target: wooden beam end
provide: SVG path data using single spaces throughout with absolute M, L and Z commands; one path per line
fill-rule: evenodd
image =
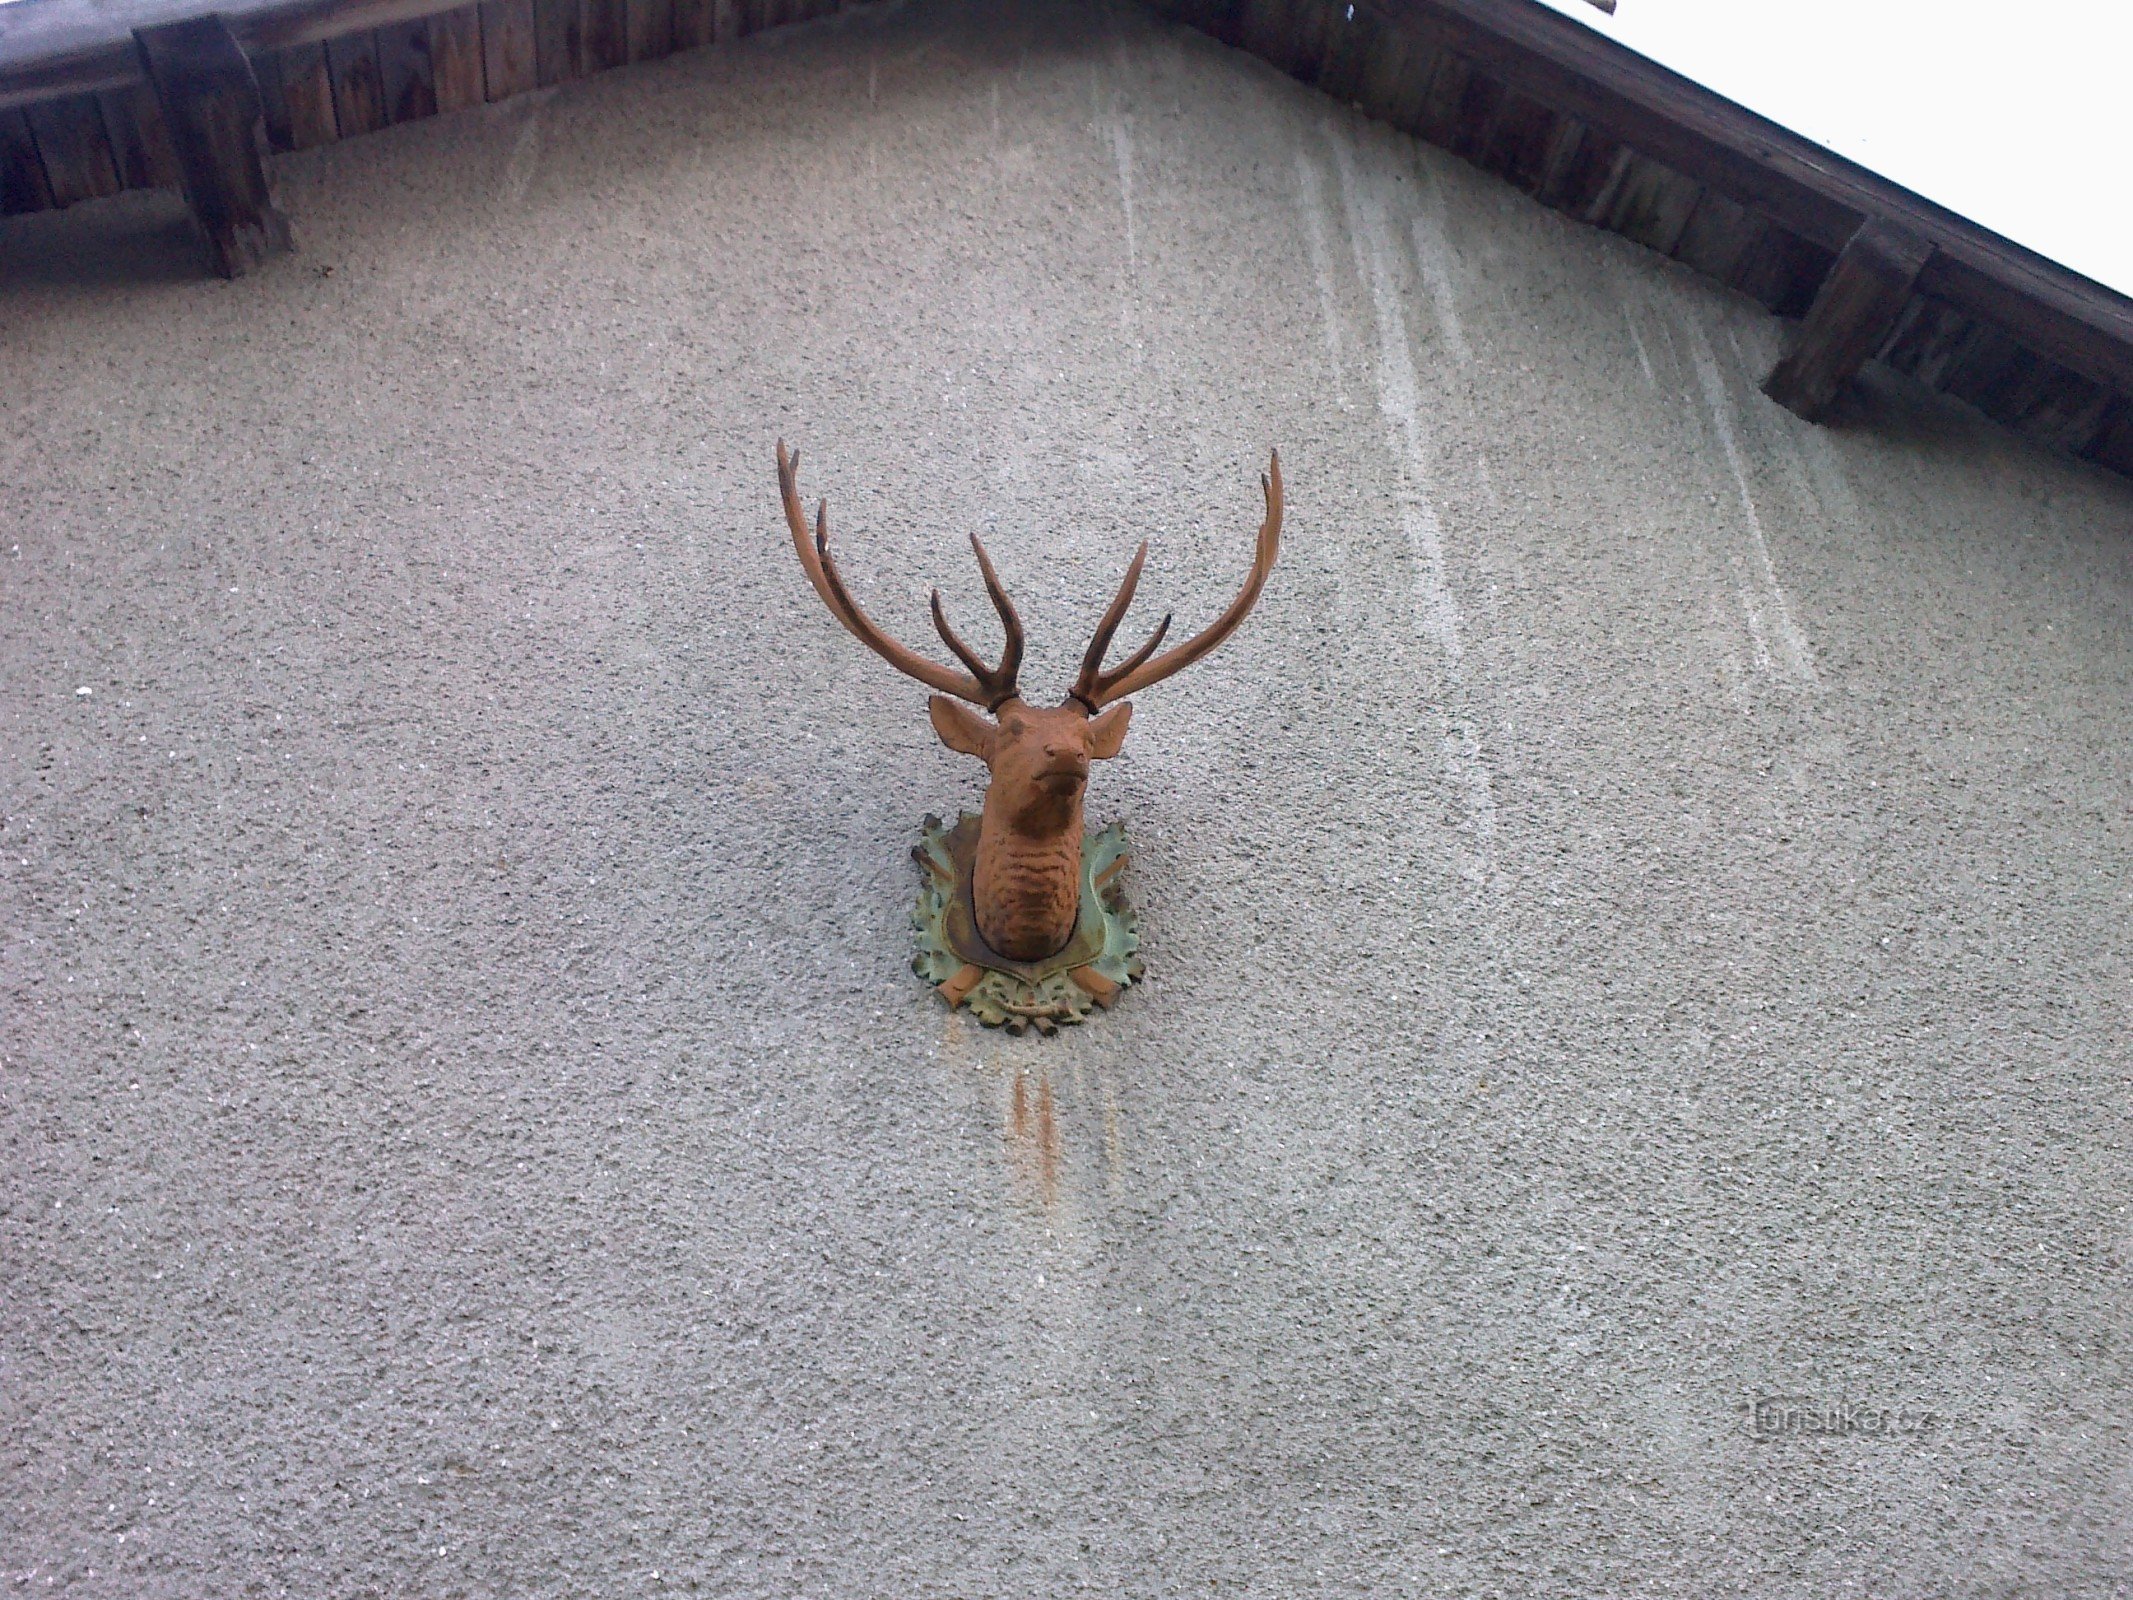
M 162 109 L 185 198 L 205 239 L 210 263 L 220 275 L 234 278 L 254 270 L 269 257 L 294 248 L 287 220 L 274 203 L 269 176 L 263 99 L 252 66 L 223 16 L 212 14 L 135 30 L 135 41 L 147 76 Z
M 1766 395 L 1808 421 L 1820 421 L 1853 378 L 1886 342 L 1910 297 L 1919 274 L 1934 250 L 1931 243 L 1915 232 L 1884 219 L 1868 217 L 1853 233 L 1823 282 L 1791 346 L 1762 383 Z

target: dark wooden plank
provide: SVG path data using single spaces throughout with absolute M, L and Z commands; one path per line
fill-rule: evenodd
M 1785 318 L 1803 318 L 1834 265 L 1837 253 L 1767 221 L 1758 240 L 1738 266 L 1730 285 Z
M 1536 191 L 1536 197 L 1551 206 L 1589 222 L 1602 213 L 1631 157 L 1625 146 L 1571 118 L 1561 119 L 1563 143 L 1551 155 L 1551 168 Z
M 1169 20 L 1203 31 L 1209 31 L 1217 8 L 1210 0 L 1146 0 L 1148 9 Z
M 2109 469 L 2133 476 L 2133 398 L 2116 394 L 2108 404 L 2091 439 L 2078 450 L 2080 455 Z
M 1963 309 L 1972 316 L 2002 327 L 2040 353 L 2119 392 L 2133 391 L 2133 301 L 2080 279 L 2085 291 L 2068 281 L 2076 276 L 2038 257 L 2030 257 L 2034 270 L 2024 270 L 1975 240 L 1957 239 L 1938 249 L 1921 273 L 1920 288 Z
M 2040 363 L 2042 380 L 2009 419 L 2011 425 L 2026 436 L 2057 449 L 2079 452 L 2093 437 L 2113 397 L 2109 389 L 2054 363 Z
M 673 0 L 675 50 L 680 51 L 708 46 L 717 40 L 717 0 Z
M 1608 165 L 1591 197 L 1579 212 L 1583 220 L 1595 226 L 1606 226 L 1621 193 L 1639 159 L 1637 152 L 1625 145 L 1615 145 Z
M 1240 18 L 1241 46 L 1285 73 L 1294 73 L 1296 69 L 1295 51 L 1297 14 L 1304 0 L 1245 0 Z
M 129 189 L 180 188 L 182 180 L 161 111 L 150 88 L 145 84 L 126 90 L 106 91 L 100 99 L 121 183 Z
M 1321 50 L 1321 59 L 1316 81 L 1322 91 L 1344 104 L 1356 104 L 1361 96 L 1371 54 L 1387 31 L 1371 16 L 1346 14 L 1344 8 L 1329 14 Z
M 12 215 L 49 209 L 53 203 L 50 185 L 23 110 L 0 107 L 0 215 Z
M 1850 380 L 1893 334 L 1933 246 L 1901 225 L 1875 220 L 1863 225 L 1845 247 L 1813 303 L 1792 345 L 1763 383 L 1764 393 L 1809 421 L 1818 420 Z
M 1951 362 L 1939 388 L 1990 415 L 2004 385 L 2018 385 L 2029 365 L 2039 359 L 2005 330 L 1979 322 L 1975 336 L 1967 341 L 1958 356 Z
M 154 188 L 156 184 L 151 176 L 145 136 L 129 96 L 138 91 L 112 90 L 101 93 L 98 98 L 120 185 L 127 190 Z
M 436 115 L 437 108 L 430 48 L 429 19 L 417 18 L 381 27 L 375 32 L 381 93 L 387 121 L 395 125 Z
M 1450 147 L 1460 126 L 1460 109 L 1473 69 L 1467 59 L 1450 52 L 1434 55 L 1429 77 L 1417 103 L 1412 131 L 1420 138 L 1443 147 Z
M 2012 429 L 2018 429 L 2023 420 L 2034 413 L 2057 382 L 2088 383 L 2016 343 L 2017 357 L 1983 386 L 1979 396 L 1970 402 L 1992 419 Z
M 1505 88 L 1499 81 L 1474 69 L 1464 77 L 1456 110 L 1453 129 L 1444 147 L 1465 159 L 1477 160 L 1491 139 L 1505 100 Z
M 1486 147 L 1479 152 L 1479 164 L 1530 194 L 1538 190 L 1548 169 L 1550 154 L 1559 119 L 1552 107 L 1511 90 L 1505 94 Z
M 1419 69 L 1426 65 L 1399 31 L 1373 18 L 1359 23 L 1357 52 L 1364 62 L 1353 94 L 1354 102 L 1368 114 L 1402 128 L 1408 128 L 1424 82 Z
M 182 192 L 206 240 L 213 267 L 231 278 L 255 269 L 268 256 L 292 248 L 287 222 L 275 205 L 269 181 L 263 112 L 254 70 L 221 15 L 209 15 L 136 31 L 140 54 L 160 106 L 180 172 Z
M 583 75 L 584 64 L 579 0 L 534 0 L 536 35 L 536 65 L 538 81 L 543 87 Z
M 1974 320 L 1942 302 L 1914 294 L 1879 353 L 1881 359 L 1893 368 L 1913 376 L 1925 386 L 1938 391 L 1951 367 L 1961 361 L 1984 332 Z
M 626 0 L 628 59 L 633 62 L 659 58 L 672 53 L 675 48 L 675 0 Z
M 281 85 L 279 52 L 268 51 L 249 55 L 261 98 L 263 120 L 270 149 L 277 152 L 293 151 L 293 138 L 289 127 L 287 101 Z
M 1921 296 L 1911 302 L 1919 314 L 1899 322 L 1898 329 L 1885 349 L 1885 359 L 1892 366 L 1917 378 L 1923 384 L 1938 391 L 1951 370 L 1965 361 L 1985 333 L 1985 326 L 1945 303 Z
M 84 94 L 39 103 L 27 108 L 29 127 L 43 161 L 54 205 L 61 207 L 118 193 L 121 186 L 98 97 Z
M 1603 225 L 1660 253 L 1671 255 L 1684 235 L 1689 220 L 1704 188 L 1694 179 L 1639 154 L 1630 161 L 1615 188 L 1614 195 L 1603 220 Z
M 344 138 L 374 132 L 387 125 L 375 32 L 367 31 L 326 41 L 326 58 L 333 85 L 336 120 L 339 136 Z
M 1697 202 L 1673 254 L 1679 261 L 1723 283 L 1733 284 L 1750 253 L 1763 244 L 1768 224 L 1754 213 L 1716 191 L 1704 190 Z
M 465 109 L 484 103 L 485 83 L 480 7 L 471 3 L 428 18 L 430 58 L 436 108 L 441 114 Z
M 534 0 L 484 0 L 480 7 L 485 97 L 492 102 L 535 89 L 540 84 Z
M 1291 72 L 1300 82 L 1319 86 L 1332 42 L 1332 30 L 1335 24 L 1335 10 L 1321 0 L 1300 0 L 1294 9 L 1288 53 L 1292 63 Z
M 335 141 L 339 136 L 333 81 L 324 44 L 301 44 L 274 52 L 281 92 L 286 109 L 290 148 L 299 151 Z
M 1566 183 L 1589 132 L 1575 117 L 1557 116 L 1551 132 L 1540 175 L 1531 192 L 1541 203 L 1559 208 Z
M 1242 0 L 1153 0 L 1154 8 L 1165 15 L 1209 34 L 1225 44 L 1235 46 L 1241 43 Z
M 1895 370 L 1906 373 L 1915 372 L 1918 349 L 1924 337 L 1922 330 L 1942 314 L 1960 320 L 1959 315 L 1939 303 L 1914 293 L 1903 309 L 1878 355 L 1881 360 Z
M 627 62 L 627 29 L 626 0 L 580 0 L 581 10 L 580 22 L 584 69 L 588 73 L 609 70 Z
M 1793 268 L 1790 245 L 1796 238 L 1777 224 L 1763 220 L 1755 243 L 1745 252 L 1730 280 L 1731 286 L 1775 311 L 1792 292 Z M 1820 283 L 1819 276 L 1803 298 L 1784 314 L 1794 317 L 1804 316 Z
M 9 29 L 0 33 L 0 96 L 0 109 L 21 109 L 38 102 L 71 94 L 98 94 L 107 90 L 127 88 L 142 81 L 142 74 L 130 39 L 109 40 L 47 56 L 21 54 L 24 33 L 34 35 L 34 29 L 18 26 L 60 8 L 39 0 L 36 6 L 16 5 L 8 9 Z

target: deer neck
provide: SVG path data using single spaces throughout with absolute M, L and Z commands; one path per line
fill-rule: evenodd
M 1019 787 L 1012 793 L 997 781 L 988 789 L 983 807 L 973 883 L 973 899 L 979 931 L 994 950 L 1013 960 L 1032 961 L 1054 954 L 1070 941 L 1078 919 L 1084 787 L 1076 785 L 1069 794 Z

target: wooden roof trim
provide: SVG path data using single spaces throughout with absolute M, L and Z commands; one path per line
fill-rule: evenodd
M 220 11 L 240 45 L 250 54 L 313 43 L 457 9 L 465 0 L 240 0 L 217 7 L 160 0 L 143 0 L 118 8 L 97 7 L 86 0 L 17 0 L 17 4 L 0 6 L 0 110 L 65 95 L 123 89 L 146 82 L 132 30 Z M 23 26 L 10 13 L 19 10 L 36 26 Z
M 144 83 L 146 79 L 130 36 L 121 43 L 102 43 L 13 65 L 0 66 L 0 110 L 16 108 L 67 95 L 122 89 Z M 0 53 L 9 41 L 0 35 Z M 36 4 L 39 0 L 16 0 L 20 4 Z
M 1790 348 L 1763 382 L 1765 393 L 1807 420 L 1821 420 L 1851 377 L 1894 335 L 1911 300 L 1919 273 L 1933 247 L 1916 233 L 1881 219 L 1869 219 L 1858 229 L 1823 282 Z
M 1436 50 L 1448 50 L 1479 66 L 1506 86 L 1544 102 L 1687 176 L 1712 185 L 1803 236 L 1834 250 L 1841 248 L 1862 219 L 1863 209 L 1827 192 L 1812 162 L 1803 162 L 1781 142 L 1796 136 L 1545 7 L 1514 0 L 1368 0 L 1355 8 Z
M 1403 34 L 1465 57 L 1514 89 L 1546 102 L 1830 250 L 1840 250 L 1869 217 L 1897 224 L 1931 242 L 1935 252 L 1921 270 L 1917 288 L 2000 325 L 2024 343 L 2075 371 L 2122 390 L 2133 389 L 2133 300 L 1821 147 L 1533 0 L 1361 0 L 1354 9 Z
M 1860 167 L 1532 0 L 1150 0 L 1153 5 L 1347 98 L 1362 95 L 1403 126 L 1489 164 L 1461 120 L 1471 90 L 1493 106 L 1482 143 L 1557 116 L 1611 145 L 1629 189 L 1619 216 L 1612 187 L 1571 207 L 1579 214 L 1674 254 L 1694 213 L 1731 203 L 1767 224 L 1764 267 L 1715 265 L 1699 242 L 1696 264 L 1730 282 L 1769 277 L 1748 292 L 1795 311 L 1865 224 L 1880 221 L 1923 239 L 1931 247 L 1913 285 L 1917 295 L 1999 330 L 2039 357 L 2122 396 L 2133 396 L 2133 301 Z M 136 32 L 209 14 L 199 0 L 23 0 L 0 8 L 0 183 L 12 208 L 67 202 L 81 185 L 54 185 L 52 195 L 15 193 L 38 174 L 15 174 L 28 133 L 7 120 L 64 118 L 51 104 L 73 96 L 140 97 L 148 91 Z M 354 38 L 462 10 L 467 0 L 229 0 L 217 10 L 234 39 L 271 77 L 275 53 Z M 740 0 L 763 26 L 782 8 Z M 1810 275 L 1786 254 L 1821 253 Z M 508 73 L 488 97 L 525 87 Z M 1548 181 L 1521 185 L 1559 204 Z M 340 133 L 368 131 L 362 118 Z

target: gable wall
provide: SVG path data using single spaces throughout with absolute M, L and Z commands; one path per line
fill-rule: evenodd
M 685 56 L 287 158 L 280 181 L 302 250 L 242 284 L 197 281 L 174 203 L 142 196 L 14 222 L 0 239 L 0 682 L 9 1052 L 0 1140 L 12 1195 L 15 1565 L 131 1593 L 154 1562 L 196 1587 L 392 1588 L 415 1547 L 452 1583 L 588 1593 L 652 1569 L 723 1592 L 1056 1592 L 1084 1576 L 1111 1588 L 1707 1594 L 1714 1547 L 1791 1592 L 1931 1593 L 2004 1571 L 2067 1594 L 2102 1583 L 2126 1390 L 2113 1266 L 2125 1250 L 2124 941 L 2133 487 L 1870 373 L 1852 425 L 1811 428 L 1755 394 L 1781 339 L 1768 311 L 1137 10 L 915 4 Z M 1152 981 L 1083 1031 L 1018 1041 L 952 1019 L 906 970 L 917 820 L 979 796 L 901 683 L 821 614 L 777 524 L 771 448 L 797 442 L 867 606 L 916 644 L 928 586 L 983 631 L 966 531 L 983 534 L 1032 631 L 1031 690 L 1061 687 L 1136 540 L 1154 539 L 1140 609 L 1197 628 L 1243 573 L 1264 450 L 1281 446 L 1292 506 L 1282 561 L 1251 623 L 1220 655 L 1141 698 L 1125 756 L 1096 774 L 1091 820 L 1127 819 Z M 1771 1393 L 1915 1408 L 1944 1419 L 1930 1443 L 1755 1444 L 1740 1405 Z

